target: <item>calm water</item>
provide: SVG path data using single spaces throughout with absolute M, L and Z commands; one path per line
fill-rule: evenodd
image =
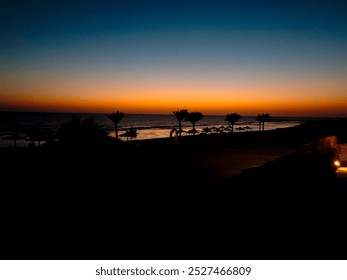
M 17 133 L 21 136 L 25 137 L 25 131 L 29 128 L 48 128 L 56 131 L 62 123 L 71 120 L 72 113 L 52 113 L 0 112 L 0 147 L 13 146 L 13 141 L 4 139 L 12 133 Z M 128 114 L 122 120 L 119 124 L 120 133 L 130 128 L 134 128 L 138 131 L 138 135 L 137 139 L 145 139 L 169 137 L 171 129 L 178 127 L 178 123 L 174 115 Z M 265 124 L 265 130 L 295 126 L 308 119 L 297 118 L 273 117 L 272 121 Z M 110 135 L 114 137 L 114 126 L 111 120 L 108 119 L 106 114 L 74 114 L 81 119 L 93 118 L 95 122 L 102 126 Z M 196 129 L 200 131 L 206 127 L 226 127 L 230 124 L 224 120 L 225 116 L 204 116 L 203 119 L 196 123 Z M 255 120 L 256 116 L 250 117 L 243 117 L 235 124 L 234 128 L 235 132 L 243 133 L 246 130 L 238 130 L 238 128 L 248 126 L 252 130 L 258 130 L 258 124 Z M 183 130 L 188 131 L 191 127 L 191 122 L 182 122 Z M 17 143 L 18 146 L 27 146 L 28 142 L 20 139 Z

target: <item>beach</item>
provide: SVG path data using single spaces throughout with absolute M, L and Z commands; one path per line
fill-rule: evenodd
M 92 118 L 94 122 L 101 126 L 111 137 L 115 137 L 114 123 L 107 117 L 107 114 L 91 114 L 51 113 L 29 112 L 0 112 L 0 148 L 5 147 L 13 146 L 13 141 L 5 139 L 14 132 L 23 138 L 17 140 L 17 146 L 23 147 L 28 146 L 28 142 L 26 138 L 28 131 L 35 129 L 42 130 L 49 130 L 56 132 L 62 123 L 70 121 L 74 117 L 83 120 Z M 173 128 L 177 128 L 177 120 L 173 114 L 126 114 L 118 126 L 121 135 L 129 129 L 136 129 L 138 133 L 136 139 L 139 140 L 163 138 L 169 137 L 170 132 Z M 224 120 L 226 116 L 220 115 L 205 115 L 202 120 L 197 123 L 196 127 L 199 132 L 206 128 L 210 128 L 212 133 L 216 133 L 221 131 L 230 132 L 230 128 L 229 123 Z M 277 117 L 273 117 L 272 121 L 265 126 L 265 130 L 272 130 L 278 128 L 284 128 L 294 126 L 313 118 Z M 236 128 L 242 128 L 247 127 L 247 131 L 258 131 L 258 123 L 255 116 L 244 116 L 235 124 L 235 131 L 243 134 L 244 130 L 237 130 Z M 182 126 L 184 131 L 190 131 L 191 125 L 189 122 L 183 121 Z M 121 137 L 121 140 L 127 141 L 127 137 Z
M 342 213 L 341 209 L 346 193 L 345 188 L 338 188 L 326 164 L 331 158 L 324 159 L 331 152 L 300 152 L 299 147 L 312 141 L 335 134 L 340 141 L 346 141 L 346 121 L 307 124 L 296 127 L 271 131 L 213 135 L 199 135 L 182 137 L 176 144 L 171 138 L 117 142 L 112 139 L 100 145 L 82 144 L 67 146 L 56 145 L 50 146 L 0 149 L 2 178 L 7 183 L 3 188 L 3 222 L 6 226 L 5 239 L 17 241 L 2 249 L 2 255 L 8 257 L 30 258 L 33 251 L 41 258 L 53 258 L 57 255 L 80 259 L 95 257 L 95 250 L 106 258 L 144 258 L 150 254 L 157 258 L 169 258 L 175 256 L 198 258 L 210 256 L 212 249 L 217 256 L 245 258 L 260 258 L 264 252 L 273 257 L 284 257 L 297 251 L 302 244 L 297 240 L 313 235 L 322 237 L 329 230 L 335 234 L 342 225 L 332 222 Z M 324 256 L 311 240 L 307 239 L 307 250 L 299 254 L 305 257 Z M 197 242 L 197 236 L 208 238 L 209 254 Z M 288 241 L 278 246 L 273 237 L 274 232 Z M 163 247 L 159 244 L 162 237 L 171 240 Z M 235 243 L 238 237 L 242 240 L 253 235 L 246 243 Z M 225 243 L 232 234 L 234 242 Z M 42 237 L 49 238 L 49 244 L 43 241 Z M 88 238 L 88 246 L 83 242 L 84 238 Z M 309 214 L 309 225 L 304 221 Z M 311 165 L 318 169 L 306 168 Z

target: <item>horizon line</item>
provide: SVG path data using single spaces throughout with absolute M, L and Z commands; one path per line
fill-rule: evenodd
M 55 114 L 92 114 L 99 115 L 103 114 L 108 115 L 106 114 L 110 114 L 113 112 L 104 113 L 106 112 L 74 112 L 52 111 L 28 111 L 22 110 L 24 111 L 4 110 L 0 110 L 0 113 L 34 113 Z M 339 116 L 303 116 L 298 115 L 294 116 L 278 115 L 269 115 L 273 118 L 314 118 L 335 119 L 347 119 L 347 117 Z M 126 115 L 172 115 L 169 113 L 126 113 L 122 112 Z M 202 112 L 204 116 L 225 116 L 228 114 L 205 114 Z M 240 113 L 241 117 L 257 117 L 257 114 L 253 115 L 241 115 Z M 261 112 L 264 113 L 266 112 Z

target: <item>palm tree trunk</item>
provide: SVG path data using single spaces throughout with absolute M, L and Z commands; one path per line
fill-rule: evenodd
M 181 121 L 179 121 L 179 131 L 178 135 L 181 136 L 182 129 L 181 128 Z
M 118 127 L 116 123 L 115 126 L 116 139 L 118 139 Z
M 265 123 L 264 121 L 262 124 L 262 129 L 264 132 Z
M 261 121 L 259 121 L 259 131 L 261 131 Z
M 235 123 L 231 123 L 231 130 L 233 134 L 233 132 L 234 128 L 233 130 L 234 124 Z

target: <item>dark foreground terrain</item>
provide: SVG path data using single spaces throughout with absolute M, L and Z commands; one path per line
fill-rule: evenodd
M 1 150 L 1 187 L 2 239 L 1 258 L 6 259 L 292 259 L 324 259 L 347 258 L 347 246 L 344 225 L 346 217 L 347 186 L 336 178 L 332 164 L 336 153 L 332 147 L 308 148 L 303 145 L 324 137 L 335 135 L 340 142 L 347 142 L 347 128 L 346 121 L 307 123 L 295 128 L 272 131 L 243 133 L 231 135 L 204 135 L 182 138 L 177 146 L 171 139 L 114 143 L 110 141 L 97 145 L 50 145 L 28 148 L 10 148 Z M 242 154 L 247 152 L 259 155 L 259 151 L 270 154 L 282 156 L 278 159 L 269 161 L 260 167 L 247 169 L 237 175 L 225 177 L 221 162 L 227 162 L 228 157 L 235 155 L 243 162 Z

